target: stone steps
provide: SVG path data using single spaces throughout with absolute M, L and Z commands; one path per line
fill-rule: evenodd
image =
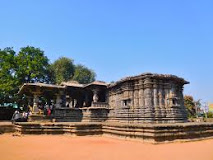
M 10 122 L 0 122 L 0 134 L 11 133 L 15 132 L 15 128 L 13 124 Z
M 125 138 L 136 139 L 142 141 L 154 143 L 161 143 L 177 141 L 188 141 L 204 139 L 209 138 L 213 138 L 213 123 L 189 123 L 167 124 L 141 124 L 119 123 L 86 123 L 80 122 L 82 123 L 16 123 L 16 132 L 22 134 L 66 134 L 78 136 L 83 136 L 94 135 L 101 136 L 101 135 L 105 136 L 109 136 Z

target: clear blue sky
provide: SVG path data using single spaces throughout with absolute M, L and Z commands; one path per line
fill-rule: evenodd
M 213 102 L 213 7 L 213 0 L 107 0 L 14 0 L 0 0 L 0 48 L 12 46 L 17 51 L 22 47 L 29 45 L 41 48 L 52 62 L 61 56 L 65 56 L 74 59 L 76 63 L 81 63 L 93 69 L 97 74 L 97 79 L 109 82 L 118 80 L 128 75 L 136 75 L 144 72 L 165 73 L 174 74 L 183 77 L 192 84 L 185 86 L 185 94 L 191 94 L 197 99 L 201 99 Z

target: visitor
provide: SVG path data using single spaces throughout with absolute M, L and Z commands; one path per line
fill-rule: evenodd
M 52 104 L 51 115 L 54 115 L 55 111 L 55 106 L 56 105 Z
M 21 120 L 21 115 L 19 111 L 17 110 L 16 110 L 13 115 L 11 120 L 12 122 L 13 123 Z
M 20 119 L 17 121 L 22 122 L 27 122 L 28 116 L 27 112 L 23 111 L 24 112 L 20 113 L 21 116 Z
M 50 107 L 48 107 L 47 112 L 47 116 L 50 116 L 51 115 L 51 111 Z M 50 104 L 50 106 L 51 106 L 51 105 Z
M 44 107 L 44 115 L 47 115 L 49 107 L 50 106 L 46 103 Z

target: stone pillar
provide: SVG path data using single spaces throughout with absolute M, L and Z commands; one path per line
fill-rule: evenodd
M 165 99 L 164 96 L 163 84 L 161 80 L 159 83 L 159 89 L 158 93 L 159 91 L 158 95 L 159 99 L 159 104 L 160 108 L 165 108 L 164 99 Z
M 158 108 L 159 107 L 158 98 L 158 85 L 156 80 L 154 80 L 153 91 L 154 105 L 155 108 Z
M 154 119 L 154 108 L 153 103 L 152 88 L 152 82 L 150 78 L 146 78 L 145 81 L 144 86 L 145 84 L 144 88 L 145 87 L 144 93 L 145 101 L 145 117 L 147 118 L 146 121 L 148 122 L 152 122 Z
M 108 103 L 109 103 L 109 92 L 107 91 L 105 95 L 105 102 Z
M 140 84 L 139 91 L 139 107 L 143 108 L 144 106 L 144 90 L 143 81 L 142 80 L 138 83 Z
M 166 116 L 165 101 L 164 103 L 165 99 L 164 88 L 164 84 L 162 80 L 159 81 L 158 90 L 158 101 L 159 109 L 159 113 L 158 117 L 159 117 L 158 121 L 163 122 L 164 120 L 163 118 L 167 117 Z
M 56 106 L 55 104 L 56 108 L 58 108 L 62 107 L 62 101 L 63 103 L 62 98 L 63 97 L 65 96 L 63 91 L 59 91 L 58 95 L 57 93 L 56 96 Z M 65 99 L 65 101 L 66 101 L 66 100 Z M 66 102 L 65 103 L 66 105 Z
M 134 107 L 134 91 L 130 90 L 129 92 L 128 90 L 128 97 L 130 100 L 130 104 L 129 104 L 131 109 L 135 108 Z
M 153 98 L 152 95 L 152 84 L 151 79 L 147 78 L 145 81 L 145 88 L 144 92 L 145 100 L 145 106 L 149 106 L 151 109 L 153 107 L 152 98 Z
M 31 113 L 33 110 L 33 97 L 29 96 L 27 96 L 28 109 L 29 109 Z
M 60 108 L 61 106 L 61 101 L 62 103 L 61 96 L 59 93 L 57 96 L 56 94 L 56 108 Z
M 181 86 L 179 90 L 179 95 L 181 108 L 182 106 L 184 109 L 184 101 L 183 90 L 183 86 Z
M 122 107 L 122 106 L 121 103 L 120 105 L 121 101 L 119 97 L 119 94 L 115 94 L 114 96 L 115 100 L 115 106 L 118 107 Z
M 33 108 L 32 113 L 34 114 L 38 114 L 39 112 L 38 104 L 39 98 L 40 97 L 36 94 L 34 94 L 33 97 Z
M 72 97 L 70 97 L 68 102 L 69 104 L 69 108 L 73 108 L 73 101 Z
M 169 107 L 172 107 L 174 105 L 173 102 L 174 97 L 176 97 L 175 89 L 176 91 L 175 86 L 174 84 L 171 84 L 171 86 L 169 94 L 169 101 L 170 99 L 169 103 Z
M 86 107 L 87 106 L 89 102 L 88 103 L 89 99 L 87 94 L 85 94 L 85 96 L 83 106 Z
M 183 90 L 183 86 L 181 85 L 182 86 L 178 86 L 180 87 L 179 90 L 179 103 L 181 107 L 180 110 L 180 117 L 182 117 L 183 121 L 186 122 L 187 122 L 188 116 L 187 111 L 184 105 L 184 99 Z
M 138 108 L 139 106 L 139 92 L 140 91 L 136 90 L 134 92 L 134 108 Z
M 77 107 L 77 103 L 78 103 L 77 99 L 74 99 L 73 102 L 73 108 L 76 108 Z
M 176 97 L 177 96 L 176 93 L 176 85 L 173 84 L 171 88 L 171 94 L 172 98 Z
M 152 91 L 151 88 L 146 88 L 144 92 L 145 96 L 145 106 L 151 108 L 149 109 L 153 108 L 152 97 L 153 99 L 152 95 Z
M 98 92 L 100 90 L 96 89 L 91 90 L 93 91 L 93 102 L 98 102 L 99 99 Z
M 155 119 L 158 123 L 161 119 L 162 115 L 161 109 L 159 103 L 159 96 L 158 91 L 159 87 L 158 89 L 159 85 L 158 87 L 158 82 L 159 81 L 155 80 L 152 82 L 154 83 L 153 86 L 153 104 L 155 111 L 154 115 L 155 113 Z
M 169 90 L 168 86 L 165 86 L 165 90 L 164 88 L 165 92 L 165 103 L 164 101 L 165 105 L 165 108 L 168 108 L 169 106 L 169 98 L 170 98 L 169 94 Z

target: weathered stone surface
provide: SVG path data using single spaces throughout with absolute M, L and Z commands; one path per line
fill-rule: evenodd
M 177 141 L 186 141 L 199 140 L 207 138 L 213 138 L 213 123 L 188 123 L 166 124 L 142 124 L 120 123 L 91 123 L 93 122 L 87 123 L 82 122 L 80 123 L 70 123 L 66 122 L 60 123 L 26 123 L 16 123 L 16 132 L 23 134 L 67 134 L 81 136 L 91 135 L 106 136 L 110 136 L 127 138 L 134 139 L 141 141 L 153 143 L 161 143 Z
M 54 118 L 55 118 L 57 122 L 81 122 L 83 118 L 83 113 L 81 109 L 77 108 L 56 108 Z
M 0 134 L 11 133 L 15 132 L 15 128 L 13 124 L 9 122 L 0 122 Z
M 170 75 L 166 75 L 146 73 L 138 76 L 130 77 L 124 79 L 108 86 L 109 106 L 114 110 L 110 110 L 109 119 L 110 122 L 110 118 L 122 122 L 147 123 L 168 123 L 187 122 L 187 114 L 186 110 L 184 106 L 183 93 L 183 86 L 188 83 L 183 79 L 176 76 Z
M 124 123 L 128 122 L 133 123 L 168 123 L 187 122 L 187 113 L 184 106 L 183 91 L 183 86 L 188 83 L 183 79 L 173 75 L 169 75 L 145 73 L 137 76 L 129 77 L 108 85 L 104 82 L 96 81 L 89 84 L 63 83 L 61 84 L 64 86 L 42 84 L 38 83 L 32 84 L 24 84 L 19 93 L 27 94 L 31 89 L 34 96 L 34 109 L 38 104 L 38 95 L 40 96 L 48 91 L 48 93 L 52 93 L 52 99 L 56 100 L 54 117 L 56 121 L 73 122 L 78 122 L 85 121 L 92 122 L 115 121 Z

